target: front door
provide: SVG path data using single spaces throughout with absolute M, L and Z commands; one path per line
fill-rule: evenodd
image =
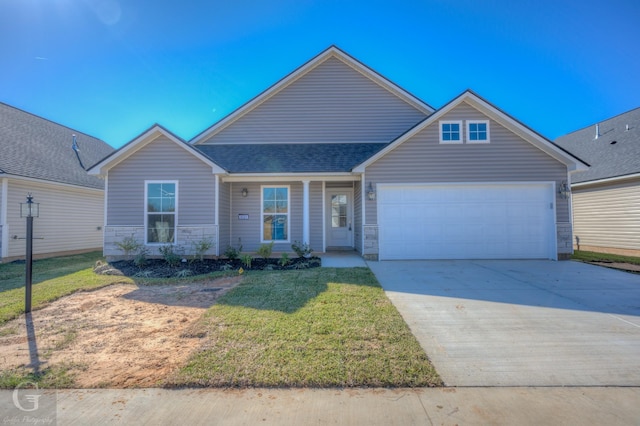
M 353 191 L 350 189 L 327 190 L 327 203 L 328 207 L 327 222 L 327 248 L 353 248 L 353 214 L 352 209 Z

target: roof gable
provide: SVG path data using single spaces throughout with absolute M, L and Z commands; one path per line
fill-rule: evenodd
M 98 139 L 0 102 L 0 171 L 0 175 L 9 175 L 100 189 L 104 188 L 104 182 L 94 176 L 89 176 L 85 169 L 97 161 L 114 151 L 112 147 Z M 73 150 L 74 142 L 74 134 L 77 150 Z
M 133 155 L 141 149 L 154 141 L 160 136 L 164 136 L 169 140 L 199 159 L 212 168 L 212 173 L 225 173 L 227 172 L 209 158 L 180 138 L 160 125 L 156 124 L 116 151 L 91 167 L 88 171 L 89 174 L 103 176 L 113 167 Z
M 467 90 L 395 140 L 382 150 L 353 169 L 357 172 L 364 172 L 366 167 L 376 161 L 432 124 L 436 123 L 448 113 L 464 102 L 471 106 L 539 149 L 567 166 L 570 171 L 587 169 L 588 165 L 579 159 L 555 145 L 550 141 L 469 90 Z
M 573 183 L 579 183 L 628 176 L 640 173 L 640 107 L 600 122 L 596 125 L 592 125 L 557 138 L 555 143 L 583 159 L 591 164 L 591 168 L 587 171 L 577 174 L 572 179 Z
M 340 50 L 332 46 L 190 141 L 196 145 L 207 143 L 274 143 L 371 142 L 388 142 L 433 111 L 431 107 Z M 371 140 L 376 135 L 387 140 Z M 363 129 L 374 127 L 367 134 Z M 348 121 L 352 124 L 348 127 L 342 125 Z M 390 137 L 382 133 L 393 133 Z

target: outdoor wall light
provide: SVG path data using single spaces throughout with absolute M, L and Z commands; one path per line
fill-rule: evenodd
M 367 195 L 368 199 L 372 201 L 376 199 L 376 194 L 375 190 L 374 190 L 371 182 L 370 181 L 367 191 Z
M 241 192 L 242 197 L 247 197 L 248 195 L 248 190 L 247 188 L 243 188 Z
M 26 203 L 20 203 L 20 217 L 23 218 L 35 217 L 39 217 L 39 203 L 34 203 L 30 192 L 27 197 Z
M 564 181 L 559 185 L 558 189 L 558 193 L 561 199 L 566 199 L 568 198 L 570 193 L 570 189 L 566 181 Z

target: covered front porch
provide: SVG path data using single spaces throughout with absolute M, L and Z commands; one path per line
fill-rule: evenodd
M 219 226 L 219 256 L 229 247 L 240 249 L 244 252 L 255 252 L 263 244 L 274 243 L 273 252 L 291 252 L 291 246 L 294 242 L 309 244 L 316 254 L 334 250 L 362 252 L 362 217 L 363 195 L 361 189 L 361 174 L 342 173 L 337 175 L 275 176 L 271 175 L 249 176 L 220 176 L 218 183 L 217 222 Z

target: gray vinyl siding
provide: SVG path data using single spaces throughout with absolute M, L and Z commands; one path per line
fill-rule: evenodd
M 640 250 L 640 179 L 636 181 L 616 184 L 600 185 L 587 188 L 573 188 L 574 236 L 581 246 L 603 247 Z
M 378 183 L 427 183 L 450 182 L 521 182 L 530 181 L 545 182 L 554 181 L 558 184 L 567 180 L 567 167 L 494 121 L 490 119 L 490 144 L 470 144 L 466 143 L 460 144 L 439 144 L 439 123 L 435 122 L 366 168 L 365 179 L 365 188 L 371 181 L 374 186 Z M 488 120 L 486 116 L 466 103 L 462 104 L 444 116 L 441 120 Z M 569 202 L 556 197 L 556 222 L 570 222 Z M 377 224 L 377 203 L 366 203 L 366 224 Z
M 291 252 L 291 244 L 295 241 L 302 241 L 303 186 L 301 182 L 253 182 L 249 183 L 233 183 L 231 191 L 232 195 L 231 210 L 231 241 L 233 246 L 237 248 L 240 241 L 244 252 L 255 252 L 261 246 L 261 223 L 262 219 L 261 210 L 261 186 L 289 186 L 290 211 L 289 215 L 290 227 L 289 241 L 285 243 L 275 243 L 273 248 L 274 252 Z M 310 245 L 316 251 L 320 251 L 322 246 L 322 188 L 320 182 L 310 182 Z M 249 214 L 249 220 L 238 220 L 238 214 Z M 247 198 L 241 196 L 242 188 L 247 188 L 248 192 Z
M 112 168 L 108 175 L 108 193 L 107 226 L 144 226 L 144 206 L 145 180 L 178 181 L 178 203 L 177 207 L 178 225 L 196 225 L 213 224 L 215 219 L 215 178 L 210 167 L 196 157 L 166 138 L 160 137 Z
M 102 245 L 102 232 L 104 209 L 104 191 L 87 189 L 30 181 L 10 180 L 8 185 L 7 226 L 6 230 L 9 234 L 8 257 L 25 258 L 26 219 L 20 217 L 20 203 L 25 203 L 28 192 L 32 194 L 34 202 L 39 203 L 39 217 L 34 218 L 34 228 L 33 255 L 44 255 L 76 251 L 99 250 Z
M 326 143 L 353 142 L 390 142 L 424 118 L 424 114 L 372 80 L 335 58 L 331 58 L 272 96 L 203 143 Z
M 223 255 L 227 247 L 231 245 L 231 188 L 232 184 L 219 182 L 219 217 L 218 215 L 219 222 L 218 224 L 219 246 L 218 254 Z

